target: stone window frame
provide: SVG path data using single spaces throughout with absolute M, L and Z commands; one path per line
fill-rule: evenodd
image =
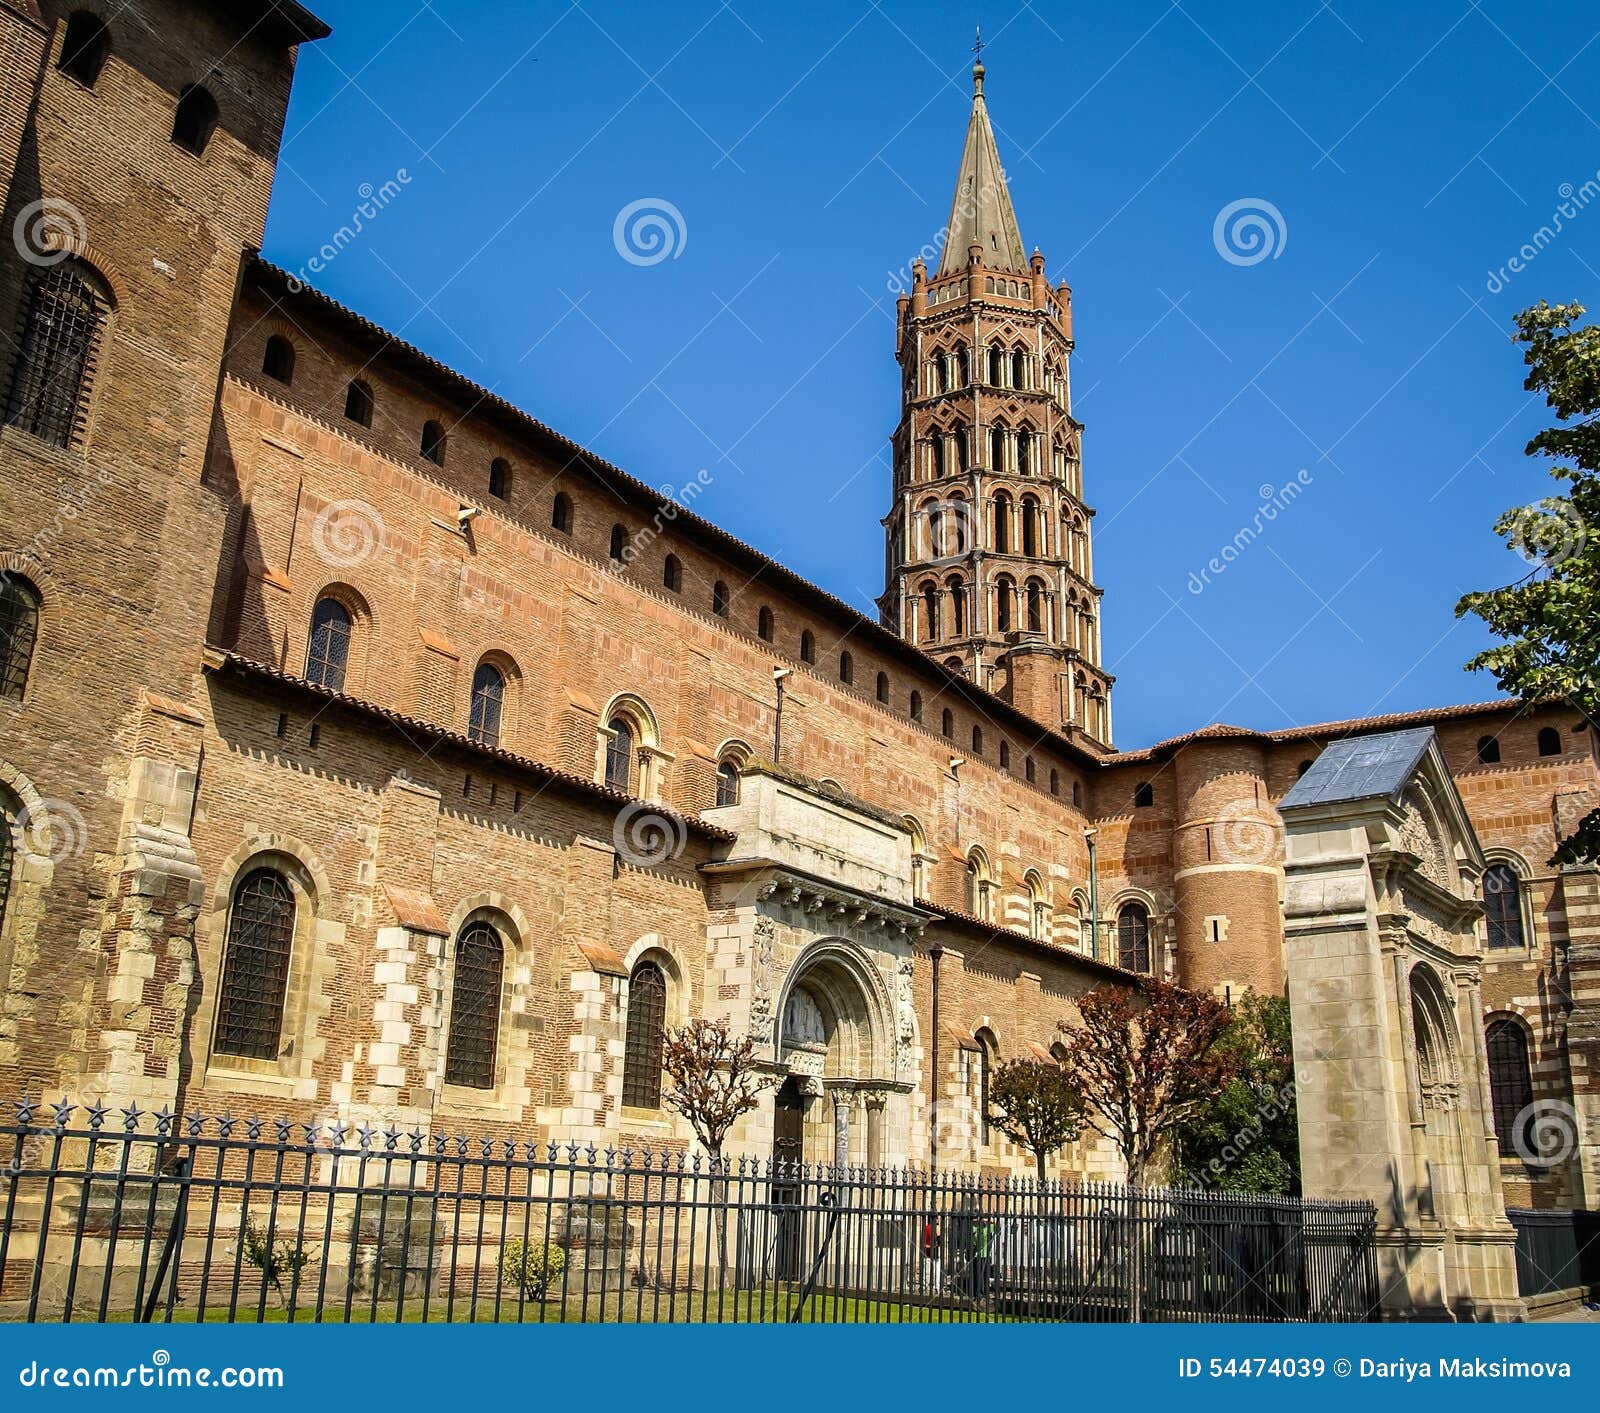
M 1539 1105 L 1538 1069 L 1541 1061 L 1536 1030 L 1523 1013 L 1513 1008 L 1485 1009 L 1482 1019 L 1482 1038 L 1484 1049 L 1485 1075 L 1490 1091 L 1490 1100 L 1486 1116 L 1489 1135 L 1494 1140 L 1501 1163 L 1520 1169 L 1533 1168 L 1516 1146 L 1516 1135 L 1504 1140 L 1499 1131 L 1495 1113 L 1493 1072 L 1488 1047 L 1491 1028 L 1504 1022 L 1520 1032 L 1524 1048 L 1530 1109 Z M 1525 1137 L 1523 1146 L 1532 1148 Z
M 1120 938 L 1118 929 L 1122 910 L 1128 903 L 1138 903 L 1144 907 L 1147 915 L 1147 931 L 1149 950 L 1149 970 L 1138 974 L 1159 977 L 1166 977 L 1169 948 L 1168 943 L 1168 911 L 1163 909 L 1155 895 L 1145 888 L 1129 887 L 1119 891 L 1104 910 L 1101 921 L 1110 923 L 1111 946 L 1118 960 L 1114 964 L 1120 966 Z
M 463 697 L 457 715 L 463 734 L 470 734 L 475 695 L 474 686 L 479 668 L 486 665 L 492 667 L 500 674 L 502 685 L 498 734 L 493 746 L 499 749 L 515 750 L 519 738 L 518 725 L 524 682 L 520 665 L 506 648 L 496 645 L 487 646 L 472 659 L 472 671 L 463 675 L 460 691 Z
M 986 850 L 980 844 L 974 844 L 966 851 L 965 864 L 966 876 L 964 900 L 970 915 L 982 922 L 994 923 L 994 899 L 998 881 L 996 871 Z
M 1482 956 L 1485 961 L 1510 960 L 1525 960 L 1537 951 L 1538 937 L 1532 892 L 1532 869 L 1522 854 L 1508 848 L 1496 847 L 1483 850 L 1484 868 L 1477 889 L 1480 898 L 1491 868 L 1497 864 L 1509 867 L 1517 877 L 1519 884 L 1519 911 L 1521 916 L 1523 939 L 1521 947 L 1489 947 L 1486 920 L 1483 925 Z
M 663 749 L 657 717 L 643 697 L 631 691 L 625 691 L 612 696 L 598 717 L 593 778 L 597 784 L 606 785 L 607 751 L 616 734 L 611 724 L 619 715 L 625 718 L 634 735 L 634 768 L 630 775 L 630 797 L 657 803 L 661 801 L 667 767 L 675 757 Z
M 754 752 L 751 746 L 741 738 L 728 738 L 717 749 L 715 754 L 719 793 L 722 770 L 726 767 L 731 767 L 734 778 L 734 799 L 726 803 L 730 805 L 739 803 L 742 792 L 742 776 L 754 757 Z M 713 807 L 728 807 L 720 804 Z
M 56 861 L 49 851 L 36 851 L 23 848 L 23 820 L 38 832 L 42 822 L 44 838 L 62 837 L 51 817 L 50 802 L 43 797 L 28 777 L 0 756 L 0 794 L 14 823 L 10 885 L 6 896 L 0 899 L 0 1008 L 4 1006 L 12 984 L 12 964 L 20 947 L 25 954 L 35 949 L 39 926 L 45 916 Z M 72 833 L 70 816 L 60 820 L 60 828 Z
M 311 597 L 311 603 L 303 617 L 306 638 L 301 645 L 300 661 L 309 667 L 312 625 L 317 606 L 325 599 L 332 599 L 341 605 L 351 617 L 351 624 L 341 692 L 357 697 L 364 696 L 370 652 L 375 630 L 374 616 L 367 598 L 354 586 L 346 581 L 336 580 L 322 585 Z
M 255 837 L 236 849 L 219 871 L 205 914 L 195 923 L 196 971 L 205 979 L 191 1034 L 205 1039 L 200 1071 L 200 1088 L 244 1088 L 291 1093 L 301 1079 L 311 1076 L 311 1051 L 318 1008 L 313 1005 L 315 962 L 319 954 L 327 955 L 318 935 L 325 905 L 334 896 L 329 879 L 313 851 L 301 841 L 282 834 Z M 246 875 L 263 868 L 275 869 L 289 882 L 295 905 L 295 918 L 277 1056 L 271 1060 L 220 1054 L 214 1048 L 234 891 Z
M 1051 941 L 1053 932 L 1053 910 L 1049 888 L 1040 869 L 1031 867 L 1024 871 L 1022 882 L 1027 899 L 1028 914 L 1026 931 L 1031 938 L 1040 941 Z
M 461 899 L 450 917 L 448 934 L 433 939 L 438 949 L 433 958 L 436 967 L 434 1027 L 436 1044 L 431 1073 L 440 1112 L 453 1117 L 518 1121 L 532 1100 L 520 1101 L 515 1091 L 526 1091 L 536 1062 L 533 1044 L 519 1039 L 515 1017 L 526 1013 L 527 1003 L 536 992 L 537 982 L 533 975 L 534 956 L 528 919 L 513 899 L 488 890 Z M 482 921 L 496 930 L 502 942 L 501 996 L 497 1019 L 493 1084 L 486 1089 L 448 1083 L 445 1079 L 449 1021 L 453 997 L 455 944 L 468 928 Z
M 678 1126 L 675 1112 L 666 1106 L 664 1091 L 662 1106 L 653 1109 L 624 1106 L 621 1101 L 628 1014 L 627 989 L 638 966 L 644 962 L 652 962 L 661 968 L 666 984 L 664 1033 L 687 1024 L 693 1016 L 687 968 L 673 945 L 660 933 L 652 932 L 638 938 L 622 957 L 627 976 L 619 979 L 618 1014 L 622 1048 L 618 1053 L 616 1076 L 617 1112 L 629 1128 L 650 1127 L 672 1130 Z

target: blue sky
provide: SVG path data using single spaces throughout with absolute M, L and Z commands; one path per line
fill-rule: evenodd
M 351 217 L 362 188 L 408 173 L 400 194 L 315 281 L 323 289 L 655 485 L 711 476 L 696 509 L 866 611 L 882 586 L 888 438 L 898 415 L 892 315 L 896 276 L 945 223 L 969 107 L 972 28 L 984 25 L 990 107 L 1025 241 L 1075 290 L 1074 410 L 1087 425 L 1084 462 L 1120 746 L 1131 748 L 1218 719 L 1264 728 L 1492 696 L 1493 683 L 1461 670 L 1484 636 L 1451 614 L 1459 593 L 1515 579 L 1526 567 L 1491 534 L 1497 512 L 1546 494 L 1547 476 L 1521 450 L 1545 414 L 1507 337 L 1514 311 L 1539 299 L 1597 301 L 1600 200 L 1587 207 L 1581 188 L 1600 171 L 1600 15 L 1590 3 L 1422 2 L 1135 0 L 1113 6 L 992 3 L 614 3 L 318 0 L 334 37 L 303 50 L 266 240 L 267 256 L 293 268 Z M 682 213 L 676 254 L 651 265 L 625 261 L 612 239 L 619 211 L 648 197 Z M 1198 594 L 1191 576 L 1255 519 L 1262 491 L 1300 477 L 1301 496 Z M 1270 205 L 1274 255 L 1257 260 L 1213 240 L 1218 212 L 1245 199 Z M 1520 272 L 1493 278 L 1572 193 L 1564 229 Z

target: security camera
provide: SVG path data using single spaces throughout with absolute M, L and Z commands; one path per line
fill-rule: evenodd
M 774 682 L 781 682 L 792 674 L 792 670 L 787 668 L 779 667 L 774 667 L 772 671 Z
M 966 758 L 960 757 L 951 757 L 949 761 L 949 769 L 953 775 L 966 763 Z
M 1083 831 L 1083 835 L 1087 841 L 1094 838 L 1097 833 L 1097 829 L 1093 827 L 1086 827 Z
M 458 524 L 461 529 L 465 530 L 470 521 L 482 513 L 478 506 L 461 505 L 457 513 Z

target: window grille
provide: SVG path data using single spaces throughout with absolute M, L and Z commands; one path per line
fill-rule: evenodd
M 219 1054 L 270 1060 L 278 1055 L 297 906 L 290 885 L 283 875 L 272 869 L 259 869 L 246 876 L 235 890 L 231 909 L 214 1047 Z
M 482 1089 L 492 1088 L 494 1083 L 503 965 L 503 951 L 500 935 L 491 925 L 479 922 L 468 927 L 458 940 L 454 970 L 445 1073 L 447 1083 Z

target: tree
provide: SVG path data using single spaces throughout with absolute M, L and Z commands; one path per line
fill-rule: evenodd
M 1300 1180 L 1298 1132 L 1289 999 L 1246 991 L 1218 1045 L 1219 1051 L 1233 1057 L 1237 1067 L 1233 1079 L 1174 1131 L 1174 1153 L 1177 1176 L 1182 1183 L 1228 1191 L 1296 1196 Z
M 1502 588 L 1466 594 L 1456 605 L 1456 615 L 1476 614 L 1502 642 L 1474 656 L 1467 670 L 1489 669 L 1502 691 L 1530 701 L 1567 700 L 1592 724 L 1600 718 L 1600 326 L 1572 327 L 1587 311 L 1578 303 L 1552 306 L 1542 301 L 1517 315 L 1515 340 L 1524 346 L 1527 390 L 1541 392 L 1559 421 L 1530 440 L 1525 454 L 1551 459 L 1550 475 L 1570 490 L 1503 513 L 1493 527 L 1532 566 L 1524 578 Z M 1586 814 L 1559 844 L 1552 865 L 1600 861 L 1600 808 Z
M 1229 1010 L 1217 998 L 1187 990 L 1160 979 L 1149 979 L 1136 988 L 1106 985 L 1090 991 L 1077 1000 L 1082 1025 L 1060 1024 L 1065 1052 L 1061 1068 L 1068 1083 L 1083 1096 L 1087 1124 L 1115 1144 L 1123 1157 L 1130 1185 L 1141 1186 L 1170 1135 L 1231 1080 L 1237 1059 L 1217 1045 L 1229 1022 Z
M 728 1258 L 726 1225 L 727 1177 L 722 1151 L 723 1141 L 738 1119 L 758 1106 L 760 1095 L 774 1080 L 756 1070 L 754 1060 L 755 1040 L 747 1035 L 735 1039 L 725 1021 L 697 1019 L 667 1032 L 663 1039 L 662 1067 L 675 1086 L 665 1102 L 688 1120 L 712 1160 L 712 1208 L 716 1224 L 719 1283 L 726 1286 Z
M 757 1072 L 754 1061 L 755 1040 L 749 1036 L 734 1038 L 725 1021 L 693 1020 L 683 1027 L 668 1031 L 663 1040 L 662 1067 L 675 1086 L 665 1102 L 686 1118 L 717 1167 L 722 1163 L 722 1143 L 738 1118 L 757 1107 L 761 1093 L 773 1083 L 771 1077 Z
M 1080 1135 L 1083 1117 L 1083 1101 L 1055 1062 L 1018 1058 L 1003 1062 L 991 1075 L 988 1083 L 989 1109 L 988 1120 L 1008 1138 L 1034 1153 L 1040 1183 L 1045 1182 L 1047 1157 Z

